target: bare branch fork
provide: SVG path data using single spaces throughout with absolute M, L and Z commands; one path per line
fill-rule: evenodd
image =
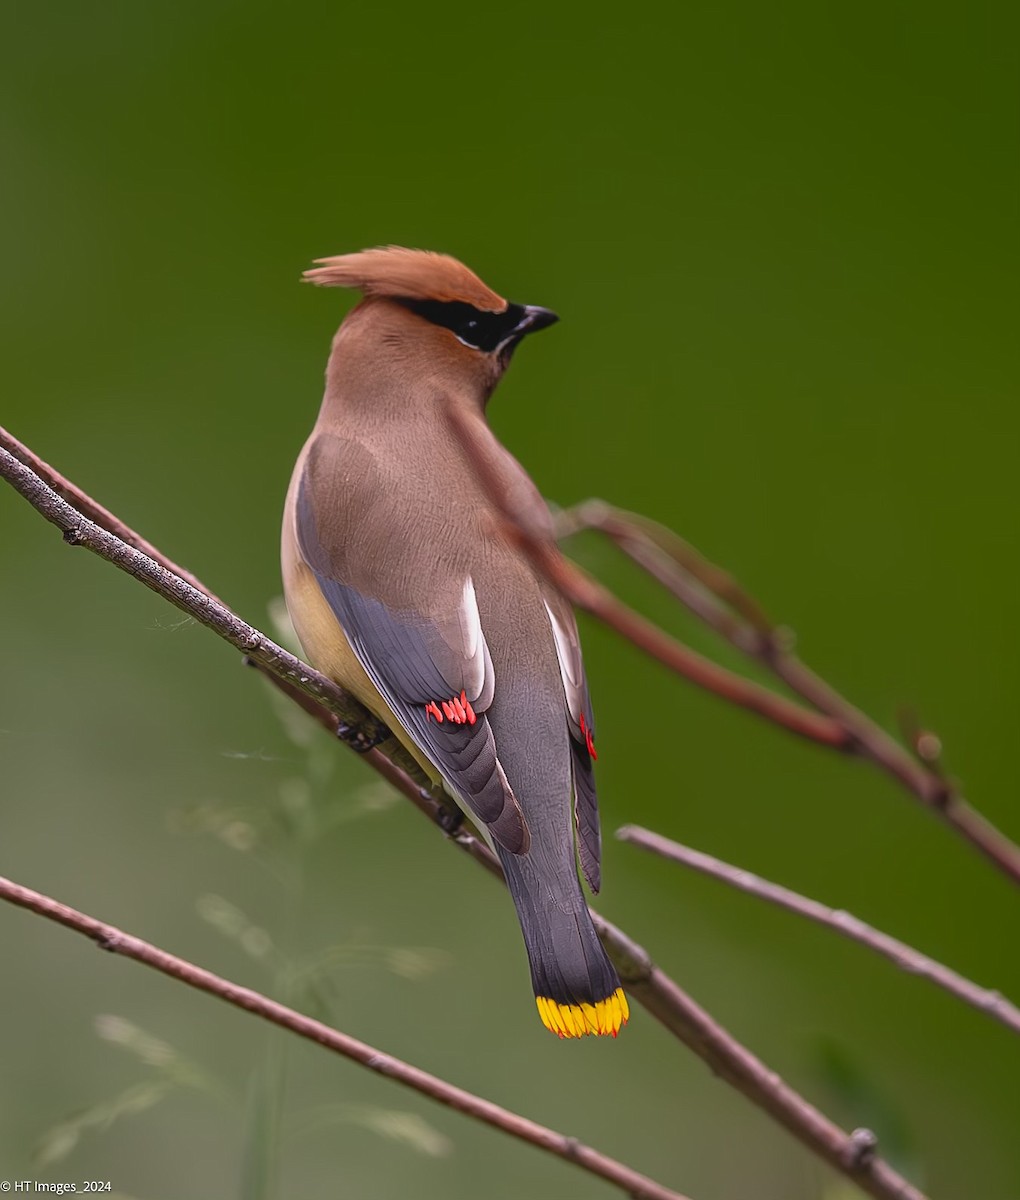
M 279 685 L 328 728 L 357 743 L 358 706 L 335 685 L 273 643 L 215 599 L 191 576 L 189 582 L 174 564 L 32 454 L 11 435 L 0 429 L 0 473 L 48 520 L 62 530 L 70 543 L 83 545 L 121 568 L 216 632 L 258 664 Z M 807 1147 L 878 1200 L 925 1200 L 919 1192 L 875 1153 L 874 1141 L 863 1130 L 849 1136 L 789 1087 L 721 1027 L 623 933 L 596 915 L 596 924 L 630 994 L 709 1065 L 711 1069 L 797 1137 Z M 389 743 L 366 754 L 365 758 L 433 820 L 447 830 L 450 825 L 435 794 L 381 753 Z M 455 843 L 494 873 L 499 871 L 487 849 L 462 828 L 454 833 Z M 133 547 L 141 545 L 153 551 L 153 557 Z M 122 537 L 108 531 L 107 524 L 114 526 Z M 73 505 L 56 492 L 73 499 Z
M 588 527 L 606 532 L 626 553 L 710 626 L 743 651 L 763 663 L 812 707 L 807 707 L 724 668 L 683 645 L 628 606 L 560 552 L 553 537 L 513 504 L 501 485 L 498 472 L 465 415 L 453 409 L 447 414 L 450 427 L 502 517 L 505 534 L 517 543 L 538 571 L 576 606 L 585 610 L 655 659 L 697 685 L 819 744 L 866 758 L 891 775 L 1013 881 L 1020 884 L 1020 849 L 966 802 L 935 769 L 915 758 L 793 655 L 788 634 L 768 622 L 760 607 L 725 573 L 706 560 L 670 531 L 651 521 L 615 509 L 601 501 L 592 501 L 564 514 L 560 524 L 564 534 Z

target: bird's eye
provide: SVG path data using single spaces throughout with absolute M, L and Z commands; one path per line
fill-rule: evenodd
M 463 326 L 463 332 L 467 334 L 474 333 L 480 326 L 479 320 L 473 318 L 466 321 Z

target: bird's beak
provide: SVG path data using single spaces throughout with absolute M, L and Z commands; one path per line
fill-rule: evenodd
M 538 306 L 524 306 L 524 313 L 513 332 L 516 337 L 521 337 L 525 335 L 549 327 L 560 319 L 554 311 Z

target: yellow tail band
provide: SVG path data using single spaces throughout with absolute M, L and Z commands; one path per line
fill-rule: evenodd
M 541 996 L 536 997 L 536 1003 L 540 1017 L 545 1027 L 562 1038 L 582 1037 L 590 1034 L 616 1036 L 629 1019 L 629 1006 L 622 988 L 618 988 L 608 997 L 593 1004 L 562 1004 L 550 998 Z

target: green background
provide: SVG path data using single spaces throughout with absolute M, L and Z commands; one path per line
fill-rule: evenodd
M 292 461 L 315 416 L 328 341 L 351 298 L 298 285 L 311 258 L 388 242 L 454 252 L 506 296 L 556 308 L 563 323 L 522 349 L 489 410 L 496 429 L 556 503 L 597 495 L 664 520 L 733 572 L 798 636 L 803 657 L 892 730 L 905 705 L 943 737 L 948 767 L 991 820 L 1020 835 L 1016 780 L 1015 13 L 1014 5 L 379 6 L 113 2 L 5 4 L 0 54 L 3 423 L 262 627 L 278 592 L 278 517 Z M 639 1011 L 619 1041 L 556 1042 L 537 1022 L 512 909 L 502 891 L 324 735 L 287 735 L 268 690 L 222 643 L 115 570 L 62 542 L 17 496 L 0 489 L 0 871 L 236 979 L 292 998 L 368 1042 L 580 1138 L 701 1200 L 834 1200 L 843 1185 Z M 0 1178 L 105 1179 L 129 1197 L 598 1197 L 611 1188 L 14 909 L 1 909 Z M 607 838 L 601 906 L 744 1042 L 842 1124 L 874 1126 L 887 1153 L 934 1197 L 997 1200 L 1020 1197 L 1018 1058 L 1009 1031 L 846 941 Z M 690 687 L 586 619 L 582 625 L 598 718 L 603 824 L 642 823 L 860 915 L 1007 995 L 1020 996 L 1016 890 L 876 770 L 803 743 Z M 693 645 L 739 662 L 592 536 L 572 547 L 582 563 Z M 114 1013 L 168 1044 L 209 1078 L 196 1089 L 179 1061 L 96 1036 L 95 1016 Z M 75 1114 L 89 1126 L 59 1163 L 33 1165 L 33 1147 L 71 1141 Z M 310 982 L 292 967 L 333 947 L 331 972 Z

